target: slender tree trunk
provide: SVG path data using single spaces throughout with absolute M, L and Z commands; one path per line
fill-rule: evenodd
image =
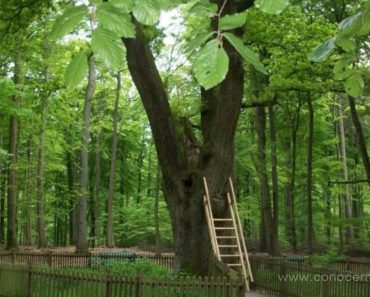
M 294 191 L 295 187 L 296 165 L 297 134 L 299 129 L 300 121 L 300 116 L 301 102 L 299 101 L 293 116 L 291 123 L 292 126 L 290 139 L 287 140 L 285 144 L 285 148 L 287 152 L 286 162 L 287 174 L 288 179 L 285 185 L 285 230 L 287 239 L 293 248 L 293 252 L 297 252 L 297 241 L 296 237 L 295 216 L 295 198 Z
M 154 201 L 154 218 L 155 234 L 156 250 L 158 254 L 160 251 L 161 240 L 160 231 L 159 212 L 159 196 L 160 192 L 161 176 L 160 178 L 161 173 L 159 164 L 157 164 L 156 177 L 155 195 L 154 196 L 155 200 Z
M 137 196 L 136 203 L 138 204 L 140 203 L 142 199 L 141 195 L 142 187 L 142 176 L 144 152 L 144 136 L 143 138 L 139 154 L 137 160 L 137 175 L 138 173 L 137 182 Z
M 117 85 L 115 102 L 114 106 L 113 125 L 113 132 L 111 152 L 111 161 L 110 172 L 108 193 L 107 206 L 107 247 L 112 249 L 115 245 L 114 241 L 113 218 L 113 206 L 114 186 L 116 169 L 117 159 L 117 151 L 118 137 L 119 137 L 118 133 L 119 111 L 119 103 L 121 88 L 121 76 L 120 71 L 117 75 Z
M 94 211 L 93 209 L 94 217 L 94 224 L 93 228 L 94 230 L 93 235 L 95 238 L 94 244 L 95 246 L 99 246 L 100 238 L 101 234 L 100 227 L 100 195 L 101 173 L 101 132 L 99 132 L 97 136 L 96 142 L 95 163 L 95 183 L 93 197 L 94 195 Z
M 256 164 L 257 173 L 260 183 L 261 205 L 261 224 L 262 228 L 261 235 L 263 236 L 262 241 L 266 246 L 261 246 L 261 251 L 265 251 L 269 253 L 273 253 L 273 235 L 274 229 L 272 224 L 273 220 L 271 206 L 270 189 L 268 181 L 266 161 L 266 137 L 265 133 L 266 127 L 266 113 L 264 107 L 256 107 L 256 122 L 257 142 L 258 148 Z
M 276 146 L 277 146 L 276 136 L 275 113 L 272 105 L 268 106 L 269 118 L 270 133 L 271 149 L 271 162 L 272 182 L 273 216 L 273 234 L 272 251 L 275 255 L 279 253 L 279 241 L 278 243 L 279 235 L 278 237 L 279 231 L 279 199 L 278 194 L 279 190 L 278 183 L 277 158 L 277 150 Z
M 76 244 L 74 233 L 75 227 L 74 213 L 75 205 L 75 182 L 76 178 L 75 175 L 76 175 L 74 166 L 72 153 L 69 150 L 67 153 L 67 167 L 67 175 L 69 206 L 69 243 L 72 245 Z
M 47 120 L 46 114 L 47 112 L 47 97 L 43 97 L 41 104 L 41 123 L 39 135 L 39 149 L 38 160 L 37 181 L 36 185 L 37 189 L 36 191 L 37 195 L 37 220 L 38 242 L 38 247 L 43 248 L 47 247 L 47 238 L 45 230 L 44 196 L 44 191 L 45 169 L 45 136 Z
M 307 235 L 308 253 L 312 255 L 313 249 L 313 241 L 314 237 L 313 224 L 313 208 L 312 189 L 313 185 L 312 181 L 313 161 L 313 151 L 314 119 L 314 112 L 312 104 L 312 99 L 309 93 L 307 100 L 309 114 L 308 125 L 308 132 L 307 155 L 307 178 L 306 182 L 307 192 Z
M 87 218 L 87 202 L 89 194 L 89 190 L 88 183 L 89 179 L 88 176 L 89 172 L 88 167 L 88 149 L 90 134 L 90 117 L 92 106 L 92 101 L 94 96 L 96 85 L 96 71 L 95 58 L 92 54 L 89 58 L 88 86 L 87 84 L 84 106 L 83 117 L 82 144 L 81 153 L 80 187 L 81 191 L 80 196 L 78 204 L 78 235 L 76 249 L 77 252 L 87 252 L 88 247 Z
M 355 98 L 354 98 L 350 96 L 349 99 L 350 108 L 352 120 L 356 133 L 358 146 L 363 164 L 366 176 L 369 185 L 370 187 L 370 164 L 369 157 L 367 149 L 366 142 L 364 135 L 362 126 L 356 110 Z
M 27 158 L 27 166 L 25 175 L 24 186 L 24 193 L 25 203 L 26 209 L 25 209 L 24 240 L 24 244 L 27 245 L 32 245 L 32 226 L 31 219 L 32 199 L 32 195 L 29 188 L 30 182 L 29 182 L 31 167 L 32 169 L 32 158 L 33 142 L 33 138 L 32 134 L 30 134 L 28 139 Z
M 3 157 L 0 153 L 0 244 L 4 244 L 5 242 L 5 194 L 4 196 L 5 188 L 5 180 L 3 174 L 4 173 L 3 166 L 4 166 L 3 161 Z M 0 132 L 0 148 L 3 148 L 3 133 L 1 129 Z
M 349 180 L 346 151 L 346 141 L 344 124 L 343 113 L 343 103 L 341 99 L 338 106 L 339 118 L 339 127 L 338 131 L 339 137 L 339 158 L 342 163 L 343 174 L 343 178 L 346 182 Z M 343 202 L 344 214 L 344 218 L 348 220 L 352 218 L 352 199 L 350 194 L 349 185 L 345 183 L 344 188 L 344 192 L 342 196 Z M 347 244 L 351 243 L 353 238 L 353 230 L 351 225 L 346 224 L 345 235 L 345 240 Z
M 11 115 L 10 119 L 9 138 L 9 155 L 10 153 L 8 168 L 8 184 L 7 219 L 7 245 L 6 245 L 8 249 L 14 249 L 18 248 L 17 243 L 17 230 L 16 217 L 17 183 L 17 174 L 16 170 L 17 152 L 18 126 L 18 120 L 16 115 Z M 18 53 L 15 60 L 14 73 L 14 81 L 15 85 L 22 85 L 22 71 L 23 61 L 21 60 L 20 53 Z M 13 101 L 15 106 L 18 106 L 20 100 L 18 95 L 13 95 Z

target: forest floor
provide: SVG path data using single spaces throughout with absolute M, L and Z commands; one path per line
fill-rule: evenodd
M 141 247 L 133 246 L 135 247 L 115 248 L 108 248 L 104 247 L 92 248 L 89 249 L 90 252 L 98 253 L 103 252 L 128 252 L 138 254 L 155 254 L 155 248 L 151 247 Z M 50 251 L 56 253 L 62 253 L 64 252 L 71 253 L 75 252 L 75 246 L 61 247 L 52 247 L 41 249 L 37 248 L 37 246 L 19 246 L 18 248 L 20 252 L 42 253 Z M 161 249 L 162 254 L 168 253 L 172 253 L 171 249 Z M 0 251 L 6 251 L 5 246 L 0 245 Z

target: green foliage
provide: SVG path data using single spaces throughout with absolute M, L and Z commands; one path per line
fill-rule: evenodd
M 344 82 L 345 91 L 351 96 L 356 97 L 362 95 L 365 85 L 362 75 L 362 68 L 368 68 L 366 64 L 368 62 L 361 62 L 361 50 L 357 42 L 366 37 L 370 31 L 370 1 L 362 1 L 362 5 L 358 12 L 346 18 L 339 23 L 338 28 L 339 32 L 337 36 L 332 38 L 328 41 L 320 45 L 313 50 L 312 59 L 315 62 L 324 60 L 333 52 L 336 45 L 339 49 L 339 56 L 334 67 L 335 78 Z M 353 72 L 352 66 L 356 64 L 360 71 Z
M 172 272 L 168 269 L 153 263 L 150 259 L 143 258 L 141 259 L 137 259 L 134 261 L 115 261 L 113 260 L 103 264 L 102 266 L 98 267 L 98 271 L 110 272 L 126 276 L 135 276 L 139 275 L 149 277 L 165 277 L 171 276 Z
M 194 74 L 196 78 L 199 82 L 205 89 L 209 89 L 215 86 L 224 80 L 226 76 L 228 69 L 229 64 L 229 60 L 228 56 L 226 52 L 220 45 L 218 39 L 211 41 L 207 43 L 203 49 L 199 52 L 194 62 L 193 67 Z
M 245 24 L 246 20 L 246 16 L 245 13 L 238 13 L 231 15 L 227 15 L 221 18 L 219 24 L 219 28 L 222 30 L 229 30 L 241 27 Z
M 97 8 L 96 15 L 98 22 L 105 28 L 116 34 L 118 37 L 133 38 L 135 37 L 135 29 L 133 24 L 131 23 L 130 16 L 127 14 L 126 9 L 113 6 L 114 4 L 104 2 L 100 4 Z
M 124 57 L 124 49 L 123 45 L 118 36 L 111 31 L 103 28 L 97 28 L 92 34 L 91 47 L 98 60 L 103 63 L 106 67 L 116 69 L 120 69 L 123 63 Z
M 247 62 L 253 65 L 256 69 L 257 70 L 263 73 L 266 73 L 266 70 L 261 62 L 257 54 L 248 48 L 244 45 L 243 40 L 230 33 L 224 33 L 225 38 L 227 39 L 240 54 Z
M 146 25 L 153 25 L 158 22 L 160 14 L 160 8 L 161 8 L 157 0 L 139 0 L 133 10 L 133 13 L 136 19 L 140 22 Z
M 65 80 L 67 87 L 71 88 L 75 87 L 86 77 L 88 70 L 87 53 L 85 52 L 80 52 L 72 59 L 66 70 L 65 76 Z
M 78 6 L 70 5 L 64 12 L 60 17 L 58 17 L 54 24 L 50 33 L 50 38 L 54 40 L 61 38 L 73 30 L 76 26 L 80 24 L 82 20 L 86 17 L 88 12 L 88 8 L 84 5 Z
M 289 4 L 289 0 L 256 0 L 255 2 L 255 6 L 260 9 L 264 12 L 271 14 L 278 14 L 282 12 Z

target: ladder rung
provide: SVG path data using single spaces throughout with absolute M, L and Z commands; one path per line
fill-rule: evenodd
M 217 221 L 221 221 L 219 222 L 226 221 L 232 221 L 232 219 L 230 218 L 215 218 L 212 220 Z
M 223 254 L 225 255 L 220 255 L 220 257 L 226 257 L 224 258 L 229 257 L 235 257 L 239 258 L 241 256 L 237 254 Z
M 242 266 L 242 264 L 240 263 L 230 263 L 226 265 L 229 266 L 236 266 L 234 267 Z
M 215 227 L 215 230 L 234 230 L 234 227 Z
M 231 248 L 238 247 L 238 245 L 218 245 L 219 247 L 224 248 Z
M 218 240 L 219 239 L 235 239 L 238 237 L 234 236 L 216 236 Z

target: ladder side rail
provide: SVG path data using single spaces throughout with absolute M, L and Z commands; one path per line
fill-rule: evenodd
M 237 229 L 235 217 L 234 212 L 232 205 L 232 201 L 230 195 L 230 193 L 227 193 L 227 197 L 229 205 L 230 214 L 233 221 L 233 225 L 235 230 L 235 232 L 237 239 L 237 244 L 240 258 L 242 269 L 243 275 L 245 279 L 247 290 L 248 291 L 249 291 L 249 287 L 248 276 L 246 270 L 245 264 L 244 262 L 244 258 L 240 242 L 239 233 L 238 235 Z
M 207 182 L 206 177 L 203 177 L 203 181 L 206 194 L 205 196 L 206 198 L 207 204 L 209 211 L 210 220 L 211 224 L 212 233 L 214 237 L 215 247 L 216 248 L 215 250 L 217 259 L 221 261 L 220 253 L 217 241 L 217 236 L 215 228 L 213 215 L 211 201 L 209 194 L 209 191 Z
M 241 226 L 241 222 L 237 205 L 236 201 L 234 188 L 233 185 L 232 180 L 233 179 L 229 178 L 229 183 L 232 196 L 232 203 L 231 207 L 234 207 L 236 213 L 236 217 L 238 228 L 238 230 L 240 234 L 243 249 L 246 256 L 247 267 L 248 267 L 249 272 L 251 281 L 254 282 L 254 280 L 253 276 L 249 259 L 248 254 L 247 248 L 246 246 L 242 228 Z
M 211 243 L 214 255 L 217 257 L 217 246 L 216 239 L 214 235 L 214 233 L 212 229 L 212 225 L 210 216 L 209 212 L 209 208 L 206 196 L 204 194 L 203 199 L 204 205 L 208 229 L 210 236 Z

